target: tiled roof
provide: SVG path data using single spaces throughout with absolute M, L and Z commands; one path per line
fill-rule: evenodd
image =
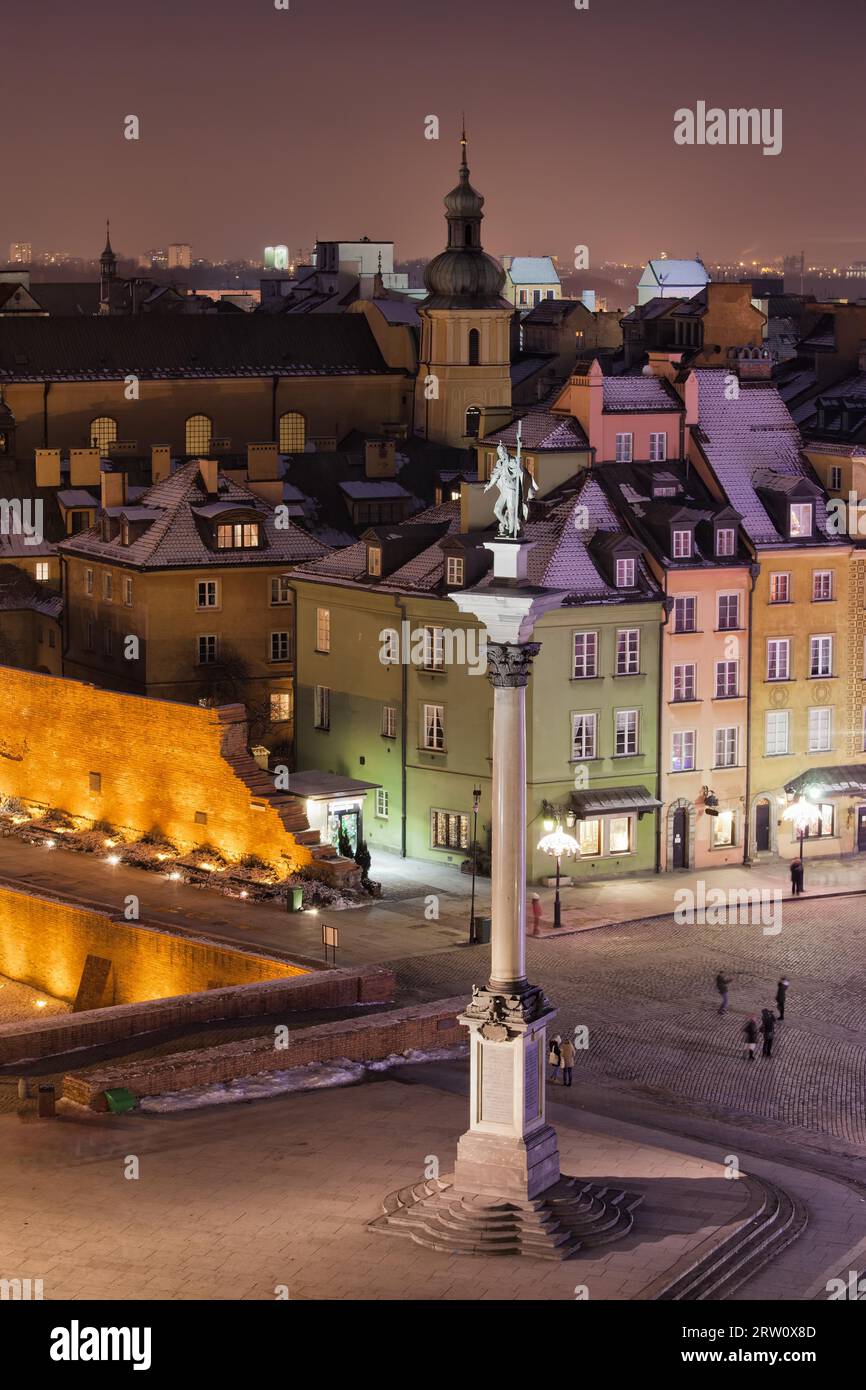
M 754 544 L 778 544 L 783 540 L 756 490 L 756 475 L 761 478 L 761 470 L 770 470 L 774 474 L 800 476 L 814 482 L 814 476 L 801 447 L 799 431 L 774 385 L 742 383 L 736 399 L 726 399 L 725 372 L 699 369 L 694 374 L 698 382 L 701 446 L 730 502 L 742 516 L 745 530 Z M 823 498 L 816 500 L 816 530 L 826 535 L 826 511 Z
M 603 379 L 604 409 L 611 412 L 666 411 L 682 410 L 682 403 L 668 383 L 656 377 L 633 376 L 609 377 Z
M 63 607 L 63 600 L 60 593 L 32 579 L 30 575 L 13 565 L 0 563 L 0 611 L 11 612 L 25 610 L 31 610 L 59 620 Z
M 552 413 L 546 406 L 531 409 L 520 418 L 523 449 L 540 451 L 575 450 L 589 448 L 588 440 L 578 420 L 571 416 Z M 499 441 L 511 448 L 516 448 L 518 420 L 516 419 L 503 430 L 493 432 L 482 439 L 480 444 L 494 447 Z
M 220 475 L 218 512 L 227 503 L 257 512 L 265 543 L 259 549 L 218 549 L 208 543 L 210 532 L 204 513 L 215 506 L 202 483 L 198 461 L 193 459 L 170 477 L 152 486 L 145 494 L 146 510 L 158 516 L 129 546 L 122 545 L 119 536 L 110 542 L 102 542 L 99 525 L 61 542 L 60 550 L 148 570 L 197 567 L 232 567 L 267 564 L 292 564 L 322 555 L 323 546 L 307 532 L 292 524 L 277 529 L 275 512 L 262 499 L 225 476 Z M 142 510 L 136 506 L 111 510 L 133 516 Z
M 447 501 L 418 513 L 395 528 L 398 533 L 414 526 L 445 525 L 438 539 L 389 576 L 377 582 L 375 588 L 391 591 L 397 589 L 430 590 L 441 577 L 445 560 L 437 542 L 442 534 L 459 529 L 460 504 L 454 501 Z M 306 577 L 361 582 L 367 574 L 367 545 L 363 540 L 343 549 L 333 551 L 316 561 L 301 565 L 294 571 L 298 578 Z M 438 565 L 438 580 L 434 577 Z
M 306 316 L 255 314 L 193 316 L 155 315 L 106 317 L 0 319 L 0 381 L 85 380 L 122 379 L 131 373 L 147 379 L 283 376 L 325 376 L 388 373 L 393 370 L 386 365 L 365 316 L 339 313 Z

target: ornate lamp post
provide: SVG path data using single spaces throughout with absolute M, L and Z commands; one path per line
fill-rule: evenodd
M 580 855 L 579 844 L 575 838 L 562 830 L 561 826 L 557 826 L 553 831 L 544 835 L 538 844 L 538 849 L 554 857 L 556 865 L 556 883 L 554 913 L 554 928 L 561 927 L 560 880 L 561 874 L 561 860 L 563 856 L 575 857 Z
M 475 897 L 477 862 L 477 821 L 481 795 L 481 789 L 476 786 L 473 790 L 473 829 L 472 852 L 472 875 L 469 944 L 475 943 Z
M 793 822 L 796 828 L 799 840 L 799 858 L 802 863 L 803 857 L 803 847 L 806 830 L 811 821 L 814 810 L 814 806 L 802 795 L 783 812 L 783 819 Z

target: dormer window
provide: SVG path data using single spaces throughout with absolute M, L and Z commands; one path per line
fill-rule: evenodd
M 734 556 L 736 548 L 736 530 L 731 527 L 717 527 L 715 534 L 715 553 L 718 558 Z
M 372 577 L 381 577 L 382 571 L 382 554 L 381 547 L 377 545 L 369 545 L 367 548 L 367 573 Z
M 626 557 L 616 559 L 615 576 L 616 587 L 620 589 L 634 587 L 636 582 L 636 561 L 634 557 Z
M 693 537 L 691 529 L 672 529 L 672 550 L 674 559 L 684 559 L 692 557 L 693 549 Z
M 789 507 L 789 537 L 792 539 L 811 538 L 813 533 L 813 505 L 809 503 L 791 503 Z
M 128 520 L 124 519 L 121 523 L 121 541 L 123 545 L 128 547 L 130 543 L 130 528 Z
M 219 549 L 244 548 L 258 548 L 260 541 L 260 527 L 258 522 L 219 523 L 217 527 L 217 545 Z
M 462 586 L 464 582 L 465 564 L 463 557 L 457 556 L 448 556 L 446 562 L 446 582 L 449 587 Z

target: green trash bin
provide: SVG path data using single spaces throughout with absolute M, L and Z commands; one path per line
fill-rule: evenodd
M 303 889 L 300 887 L 289 887 L 287 894 L 287 910 L 290 912 L 301 912 L 303 903 Z
M 136 1104 L 136 1097 L 131 1091 L 125 1088 L 115 1088 L 104 1093 L 107 1101 L 109 1112 L 116 1114 L 122 1114 L 134 1108 Z

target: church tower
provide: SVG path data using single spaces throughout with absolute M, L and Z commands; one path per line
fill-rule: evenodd
M 481 248 L 481 227 L 484 199 L 470 184 L 465 128 L 461 140 L 461 161 L 458 184 L 445 198 L 448 246 L 426 266 L 424 281 L 428 294 L 417 309 L 421 323 L 420 359 L 415 398 L 415 431 L 433 442 L 470 448 L 478 437 L 484 413 L 488 430 L 511 419 L 510 324 L 514 309 L 502 296 L 506 275 L 501 266 Z
M 111 287 L 117 273 L 117 259 L 110 242 L 110 223 L 106 220 L 106 242 L 105 247 L 100 257 L 100 291 L 99 314 L 109 314 L 111 310 Z

